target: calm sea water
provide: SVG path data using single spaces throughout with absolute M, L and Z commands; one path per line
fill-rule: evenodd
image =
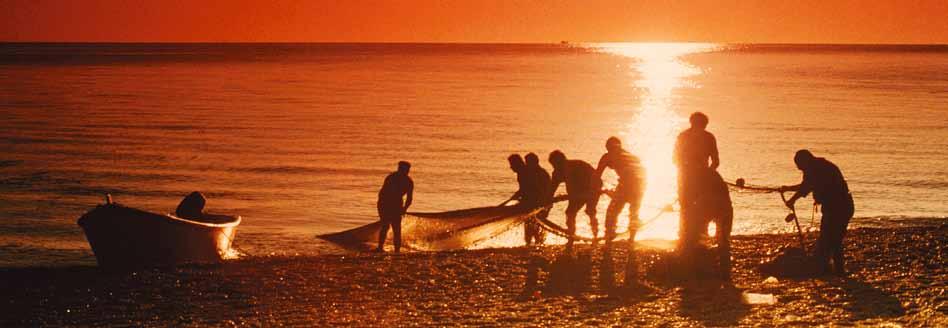
M 0 266 L 45 265 L 91 262 L 93 257 L 75 220 L 110 193 L 120 203 L 158 212 L 171 212 L 184 195 L 196 189 L 209 195 L 209 211 L 242 215 L 237 244 L 251 254 L 308 254 L 340 251 L 314 238 L 316 234 L 342 230 L 374 221 L 376 189 L 398 160 L 412 161 L 416 190 L 414 210 L 435 211 L 497 204 L 513 193 L 517 184 L 504 159 L 512 152 L 536 152 L 543 158 L 555 148 L 596 165 L 606 138 L 616 134 L 647 164 L 650 185 L 641 217 L 654 218 L 665 203 L 674 200 L 675 173 L 669 160 L 673 139 L 694 110 L 711 116 L 710 130 L 718 137 L 724 177 L 766 185 L 793 184 L 801 179 L 792 162 L 793 151 L 806 147 L 838 164 L 849 181 L 857 206 L 855 225 L 897 225 L 920 218 L 945 219 L 948 208 L 948 46 L 849 46 L 666 44 L 503 45 L 372 44 L 2 44 L 0 54 Z M 788 232 L 792 227 L 781 220 L 787 212 L 776 194 L 733 194 L 736 212 L 735 233 Z M 663 214 L 640 233 L 640 238 L 675 238 L 677 213 Z M 810 225 L 807 200 L 798 204 L 805 227 Z M 553 220 L 562 220 L 562 205 L 556 208 Z

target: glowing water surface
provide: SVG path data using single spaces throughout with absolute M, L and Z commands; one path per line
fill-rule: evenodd
M 670 205 L 674 205 L 677 198 L 677 171 L 672 161 L 672 155 L 676 137 L 686 127 L 687 119 L 680 116 L 674 109 L 676 102 L 676 94 L 680 89 L 700 87 L 689 78 L 701 74 L 701 70 L 682 61 L 681 56 L 714 50 L 720 45 L 696 43 L 615 43 L 594 45 L 594 49 L 635 59 L 628 67 L 639 75 L 630 87 L 642 91 L 643 96 L 634 115 L 628 118 L 628 127 L 619 132 L 627 149 L 640 157 L 646 170 L 647 186 L 639 216 L 645 226 L 637 233 L 636 239 L 677 239 L 678 221 L 668 217 L 676 217 L 678 213 L 663 211 Z M 624 210 L 618 225 L 623 229 L 628 226 L 628 210 Z
M 400 159 L 412 161 L 416 192 L 413 210 L 431 212 L 494 205 L 509 197 L 518 185 L 505 160 L 510 153 L 537 153 L 548 170 L 547 154 L 554 149 L 596 165 L 608 136 L 617 136 L 646 164 L 648 185 L 640 215 L 643 221 L 655 220 L 638 233 L 638 239 L 675 238 L 678 213 L 658 213 L 675 198 L 675 171 L 670 159 L 673 142 L 690 112 L 703 111 L 711 117 L 710 131 L 717 136 L 722 163 L 719 171 L 727 179 L 742 177 L 757 185 L 798 183 L 800 174 L 791 161 L 793 151 L 805 147 L 839 165 L 848 179 L 858 208 L 851 226 L 900 225 L 906 217 L 943 218 L 948 212 L 948 106 L 948 47 L 655 44 L 649 44 L 514 45 L 454 44 L 165 44 L 0 45 L 0 225 L 0 266 L 68 263 L 93 260 L 76 219 L 110 193 L 118 203 L 160 213 L 171 212 L 185 194 L 198 189 L 209 195 L 209 211 L 243 216 L 235 243 L 252 255 L 341 252 L 337 247 L 316 240 L 313 235 L 344 230 L 376 221 L 375 200 L 380 183 Z M 735 234 L 789 232 L 794 228 L 781 220 L 787 214 L 776 195 L 734 194 Z M 523 239 L 514 231 L 488 246 L 519 246 Z M 565 204 L 557 204 L 549 219 L 562 224 Z M 579 234 L 590 235 L 584 213 L 578 219 Z M 602 223 L 609 198 L 604 196 L 597 210 Z M 809 212 L 807 201 L 797 203 L 801 214 Z M 804 229 L 819 225 L 804 215 Z M 615 175 L 607 172 L 606 185 L 615 184 Z

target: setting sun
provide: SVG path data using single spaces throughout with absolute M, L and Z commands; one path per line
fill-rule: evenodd
M 677 170 L 671 159 L 676 137 L 686 126 L 687 119 L 678 115 L 675 109 L 675 92 L 682 88 L 693 88 L 698 87 L 688 78 L 702 73 L 699 69 L 691 66 L 682 61 L 680 56 L 713 50 L 720 45 L 701 43 L 616 43 L 614 44 L 590 44 L 586 46 L 599 51 L 627 57 L 633 60 L 629 65 L 629 74 L 636 75 L 635 84 L 628 86 L 643 91 L 641 103 L 634 116 L 628 118 L 628 129 L 620 132 L 631 152 L 640 157 L 646 170 L 647 180 L 646 194 L 638 217 L 649 225 L 641 229 L 635 238 L 639 240 L 652 239 L 676 239 L 678 228 L 677 213 L 664 211 L 665 208 L 674 204 L 677 197 Z M 621 215 L 620 225 L 628 226 L 627 215 Z

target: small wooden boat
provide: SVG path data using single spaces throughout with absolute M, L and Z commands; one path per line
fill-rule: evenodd
M 236 230 L 241 221 L 240 216 L 232 216 L 205 214 L 198 220 L 180 218 L 169 214 L 163 215 L 140 210 L 109 202 L 108 204 L 100 205 L 80 217 L 77 222 L 82 228 L 100 266 L 105 267 L 126 267 L 159 266 L 195 262 L 218 262 L 240 255 L 233 247 Z

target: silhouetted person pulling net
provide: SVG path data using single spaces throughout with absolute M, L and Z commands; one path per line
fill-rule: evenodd
M 838 167 L 824 158 L 816 157 L 807 150 L 798 150 L 794 157 L 795 164 L 803 173 L 803 181 L 798 185 L 781 187 L 781 191 L 797 191 L 794 195 L 786 201 L 786 207 L 793 209 L 796 201 L 812 193 L 816 204 L 821 204 L 822 217 L 820 227 L 820 233 L 813 256 L 818 266 L 817 270 L 824 272 L 829 271 L 829 262 L 832 258 L 836 274 L 844 274 L 843 240 L 848 224 L 854 213 L 854 204 L 847 183 Z
M 576 214 L 584 207 L 589 219 L 594 242 L 598 237 L 598 222 L 596 216 L 597 206 L 601 192 L 602 182 L 596 174 L 596 170 L 588 163 L 581 160 L 568 160 L 560 150 L 551 151 L 548 159 L 554 168 L 552 176 L 551 193 L 554 193 L 560 184 L 565 182 L 568 195 L 568 205 L 566 209 L 568 241 L 566 245 L 567 249 L 571 249 L 576 237 Z
M 534 189 L 536 193 L 536 201 L 532 206 L 535 208 L 543 207 L 544 209 L 537 214 L 535 219 L 528 222 L 536 232 L 534 236 L 537 244 L 542 244 L 545 239 L 545 231 L 541 229 L 537 220 L 543 220 L 547 218 L 553 199 L 553 191 L 551 188 L 551 176 L 539 163 L 539 157 L 534 153 L 529 153 L 525 156 L 526 168 L 529 174 L 533 177 Z
M 596 179 L 600 179 L 606 168 L 614 170 L 619 177 L 617 186 L 611 193 L 611 201 L 607 210 L 605 222 L 605 241 L 607 248 L 611 247 L 611 243 L 616 237 L 616 231 L 618 216 L 627 203 L 629 207 L 629 226 L 630 240 L 634 240 L 639 223 L 638 213 L 640 208 L 645 186 L 644 171 L 639 158 L 624 150 L 620 140 L 615 137 L 610 137 L 606 143 L 607 152 L 600 159 L 596 172 Z
M 506 201 L 499 205 L 503 206 L 514 200 L 519 201 L 518 206 L 532 209 L 546 206 L 550 204 L 549 190 L 550 178 L 549 174 L 538 164 L 538 159 L 536 155 L 531 153 L 527 155 L 530 164 L 525 163 L 523 158 L 517 154 L 509 155 L 508 160 L 511 170 L 517 174 L 519 189 Z M 531 219 L 524 223 L 524 236 L 526 245 L 538 244 L 542 244 L 545 238 L 544 233 L 536 221 Z M 545 209 L 536 215 L 545 218 L 548 212 Z
M 401 223 L 402 217 L 412 203 L 413 191 L 413 181 L 408 175 L 410 168 L 410 164 L 404 161 L 398 162 L 398 170 L 388 175 L 384 181 L 383 185 L 379 192 L 377 207 L 380 219 L 381 227 L 379 233 L 378 251 L 383 251 L 386 238 L 390 225 L 393 231 L 393 242 L 395 252 L 400 252 L 401 244 Z
M 634 242 L 637 231 L 641 223 L 638 216 L 645 187 L 645 181 L 644 170 L 638 158 L 622 148 L 621 141 L 616 137 L 609 137 L 606 142 L 607 153 L 603 155 L 599 161 L 595 177 L 599 181 L 606 168 L 611 168 L 618 176 L 618 184 L 611 193 L 611 201 L 606 212 L 605 227 L 605 246 L 606 250 L 603 260 L 603 265 L 600 269 L 601 275 L 600 282 L 605 288 L 609 288 L 613 285 L 612 264 L 612 243 L 616 236 L 618 216 L 627 203 L 629 207 L 629 219 L 628 228 L 629 238 L 625 282 L 626 287 L 631 287 L 632 283 L 636 280 L 637 266 L 634 253 Z
M 679 236 L 679 248 L 684 249 L 694 246 L 699 236 L 705 232 L 700 231 L 701 223 L 706 220 L 709 211 L 706 199 L 710 194 L 717 179 L 716 170 L 720 163 L 715 136 L 706 130 L 709 121 L 707 116 L 700 112 L 694 112 L 689 118 L 692 127 L 680 133 L 677 139 L 673 155 L 673 159 L 678 168 L 678 188 L 679 202 L 681 206 Z
M 689 116 L 691 127 L 680 133 L 677 139 L 673 156 L 679 172 L 678 191 L 681 206 L 678 248 L 682 257 L 685 271 L 692 274 L 697 274 L 711 268 L 712 262 L 706 261 L 712 259 L 699 244 L 699 239 L 707 234 L 709 223 L 714 221 L 716 230 L 718 273 L 722 278 L 730 279 L 730 236 L 733 220 L 733 209 L 727 184 L 716 170 L 720 163 L 715 136 L 707 131 L 708 117 L 702 113 L 696 112 Z

